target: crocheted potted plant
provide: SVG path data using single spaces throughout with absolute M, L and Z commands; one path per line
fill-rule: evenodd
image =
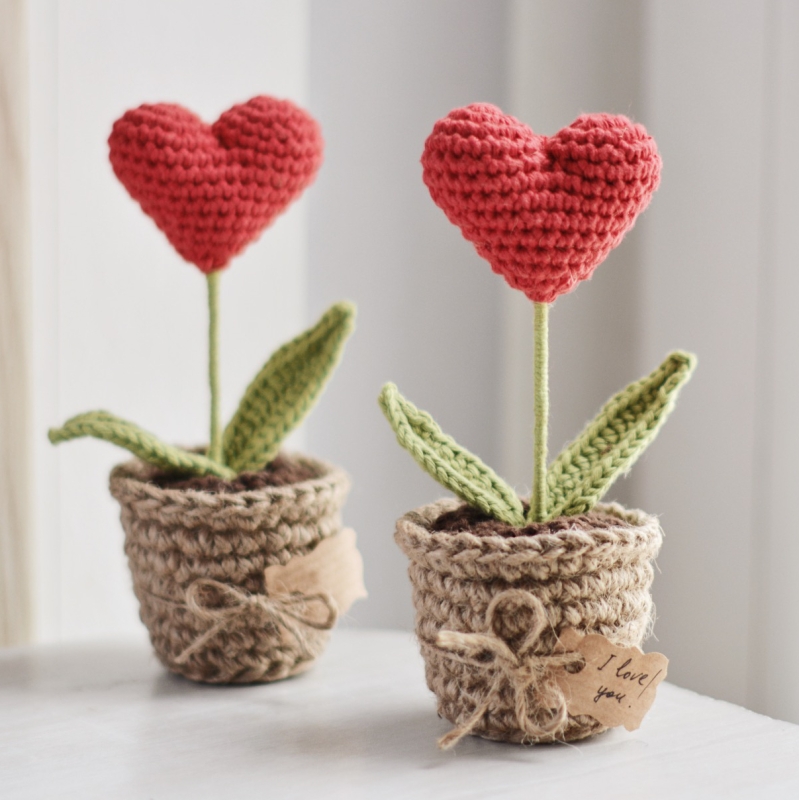
M 499 275 L 534 302 L 535 443 L 532 494 L 528 504 L 490 468 L 442 432 L 434 420 L 403 397 L 394 384 L 385 384 L 379 402 L 400 443 L 431 476 L 457 496 L 415 509 L 397 521 L 395 538 L 409 559 L 419 639 L 429 688 L 437 695 L 439 713 L 456 727 L 438 743 L 446 749 L 467 734 L 515 742 L 569 741 L 584 738 L 619 723 L 635 728 L 643 713 L 635 704 L 649 702 L 665 670 L 664 656 L 638 651 L 651 622 L 652 562 L 662 542 L 658 521 L 646 513 L 599 502 L 617 476 L 626 472 L 655 437 L 696 364 L 694 355 L 673 351 L 655 371 L 615 395 L 572 443 L 547 466 L 548 390 L 548 312 L 554 300 L 587 278 L 630 229 L 658 186 L 661 163 L 655 143 L 645 130 L 621 115 L 583 115 L 552 137 L 537 135 L 528 126 L 488 104 L 476 104 L 455 110 L 437 122 L 422 155 L 423 177 L 433 199 Z M 613 680 L 637 682 L 635 693 L 600 682 L 606 662 L 625 666 Z M 635 670 L 629 664 L 649 657 L 648 666 Z
M 281 443 L 313 407 L 336 365 L 353 326 L 355 307 L 344 302 L 333 305 L 317 324 L 277 350 L 252 381 L 224 430 L 219 423 L 219 284 L 223 269 L 313 181 L 322 160 L 322 137 L 317 121 L 289 101 L 260 96 L 229 109 L 211 126 L 177 104 L 141 105 L 116 121 L 109 139 L 110 160 L 117 177 L 185 260 L 195 265 L 207 278 L 209 316 L 210 446 L 188 450 L 168 444 L 136 425 L 102 410 L 80 414 L 48 434 L 53 444 L 88 435 L 122 446 L 138 457 L 113 469 L 109 489 L 120 504 L 126 550 L 141 614 L 158 657 L 168 669 L 195 680 L 219 683 L 275 680 L 305 670 L 320 653 L 338 616 L 363 594 L 362 567 L 352 530 L 342 529 L 341 509 L 350 484 L 343 471 L 310 457 L 280 453 Z

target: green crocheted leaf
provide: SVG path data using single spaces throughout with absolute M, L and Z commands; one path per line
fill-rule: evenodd
M 276 456 L 283 440 L 306 416 L 318 399 L 340 358 L 344 345 L 354 326 L 355 305 L 341 301 L 328 309 L 317 324 L 277 350 L 267 362 L 247 389 L 236 412 L 224 431 L 223 440 L 224 462 L 237 472 L 261 469 Z
M 444 433 L 429 414 L 420 410 L 402 396 L 394 383 L 386 383 L 379 397 L 380 406 L 393 429 L 401 446 L 405 448 L 425 471 L 439 483 L 469 504 L 480 509 L 492 517 L 514 526 L 524 525 L 524 513 L 522 503 L 514 490 L 475 456 L 460 446 L 450 437 Z
M 213 475 L 227 480 L 235 476 L 233 470 L 202 455 L 194 453 L 166 444 L 153 435 L 133 423 L 120 418 L 106 411 L 93 411 L 77 415 L 70 419 L 60 428 L 51 428 L 47 435 L 53 444 L 78 438 L 89 436 L 110 442 L 126 449 L 141 459 L 167 472 L 178 472 L 198 476 Z
M 691 376 L 696 364 L 696 357 L 688 353 L 677 351 L 670 354 L 662 364 L 648 376 L 631 384 L 608 401 L 597 416 L 573 443 L 563 450 L 548 469 L 549 518 L 584 513 L 594 507 L 619 475 L 626 473 L 655 437 L 673 408 L 679 391 Z

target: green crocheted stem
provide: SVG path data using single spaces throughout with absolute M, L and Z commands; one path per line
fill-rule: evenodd
M 393 429 L 401 446 L 406 449 L 422 468 L 439 483 L 469 504 L 480 509 L 490 516 L 514 526 L 524 525 L 524 513 L 522 504 L 515 491 L 474 455 L 460 446 L 442 431 L 429 414 L 420 410 L 401 395 L 394 383 L 386 383 L 379 397 L 380 406 Z
M 548 323 L 549 303 L 534 302 L 534 442 L 533 483 L 530 507 L 528 513 L 528 522 L 540 522 L 547 519 L 548 502 L 547 491 L 547 458 L 549 403 L 548 370 Z
M 618 476 L 627 472 L 652 441 L 673 409 L 680 389 L 689 379 L 696 365 L 696 357 L 688 353 L 677 351 L 670 354 L 660 366 L 648 376 L 631 384 L 608 401 L 599 414 L 585 429 L 579 437 L 564 450 L 550 466 L 547 476 L 550 504 L 548 518 L 585 513 L 595 506 Z
M 141 459 L 167 472 L 182 473 L 199 476 L 212 475 L 225 479 L 230 479 L 236 476 L 233 470 L 202 455 L 186 451 L 164 443 L 155 436 L 132 423 L 105 411 L 94 411 L 78 415 L 70 419 L 60 428 L 49 429 L 48 437 L 53 444 L 78 438 L 89 436 L 109 442 L 124 448 Z
M 354 326 L 355 305 L 342 301 L 328 309 L 317 324 L 277 350 L 261 370 L 246 391 L 236 412 L 224 431 L 223 440 L 223 461 L 237 472 L 261 469 L 276 456 L 283 440 L 305 417 L 316 402 L 340 359 L 344 345 Z
M 210 459 L 217 462 L 222 462 L 222 441 L 219 414 L 220 389 L 219 370 L 219 323 L 218 319 L 219 299 L 219 283 L 220 271 L 215 271 L 207 274 L 208 303 L 209 313 L 209 373 L 210 395 L 210 445 L 208 454 Z

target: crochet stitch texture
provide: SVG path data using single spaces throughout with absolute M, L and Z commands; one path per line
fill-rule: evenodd
M 489 739 L 516 742 L 575 741 L 607 729 L 590 715 L 569 716 L 561 729 L 532 737 L 520 726 L 518 698 L 512 680 L 502 681 L 496 691 L 496 662 L 491 657 L 478 667 L 452 658 L 452 653 L 438 645 L 440 632 L 468 633 L 483 633 L 491 600 L 510 589 L 531 593 L 542 604 L 548 618 L 533 652 L 539 656 L 550 656 L 564 627 L 602 635 L 621 647 L 640 646 L 649 627 L 653 610 L 650 589 L 654 575 L 652 562 L 661 547 L 662 535 L 657 519 L 639 511 L 628 511 L 613 503 L 597 509 L 619 519 L 619 525 L 587 531 L 569 529 L 532 536 L 474 536 L 469 530 L 434 532 L 431 526 L 440 515 L 457 508 L 460 501 L 445 499 L 411 511 L 396 522 L 395 540 L 408 558 L 416 618 L 415 627 L 424 660 L 427 684 L 437 697 L 439 715 L 461 727 L 485 701 L 490 701 L 478 724 L 470 732 Z M 531 619 L 526 613 L 506 615 L 501 630 L 503 640 L 519 643 L 531 628 Z M 529 688 L 526 705 L 534 725 L 539 725 L 552 716 L 547 696 Z
M 622 116 L 603 114 L 584 114 L 552 137 L 535 134 L 529 127 L 491 104 L 474 104 L 454 110 L 436 123 L 422 153 L 423 178 L 434 201 L 509 285 L 524 292 L 532 301 L 549 303 L 587 278 L 631 228 L 638 214 L 647 206 L 659 182 L 661 163 L 654 140 L 643 127 Z
M 182 106 L 171 104 L 144 105 L 129 111 L 114 123 L 109 142 L 111 163 L 117 177 L 185 259 L 207 273 L 222 269 L 312 182 L 321 164 L 323 144 L 320 126 L 310 115 L 290 102 L 261 95 L 226 111 L 210 126 Z
M 121 506 L 121 517 L 126 536 L 125 547 L 143 622 L 147 626 L 156 655 L 167 668 L 193 680 L 214 683 L 244 683 L 277 680 L 304 670 L 321 652 L 329 635 L 326 630 L 307 630 L 306 652 L 301 652 L 283 637 L 280 629 L 256 613 L 236 614 L 200 648 L 192 647 L 215 625 L 187 605 L 187 595 L 196 581 L 217 581 L 242 594 L 264 594 L 264 569 L 269 566 L 288 563 L 293 557 L 309 554 L 320 542 L 342 531 L 341 509 L 351 484 L 341 469 L 299 455 L 286 457 L 312 469 L 316 477 L 286 486 L 231 493 L 217 493 L 161 487 L 151 481 L 157 469 L 136 460 L 117 466 L 111 473 L 110 490 Z

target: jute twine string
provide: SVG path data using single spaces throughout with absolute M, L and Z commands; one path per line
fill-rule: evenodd
M 613 504 L 597 506 L 597 511 L 618 520 L 592 530 L 566 530 L 529 536 L 476 535 L 468 531 L 435 531 L 432 524 L 441 514 L 459 507 L 458 500 L 444 500 L 415 509 L 398 520 L 395 539 L 408 558 L 416 617 L 416 631 L 424 661 L 427 684 L 437 697 L 439 714 L 458 729 L 468 725 L 466 733 L 500 741 L 518 742 L 577 741 L 607 729 L 590 715 L 564 715 L 557 698 L 549 691 L 547 674 L 533 682 L 533 673 L 558 674 L 559 658 L 541 663 L 538 659 L 564 655 L 558 652 L 558 633 L 565 628 L 603 635 L 619 646 L 640 646 L 647 633 L 653 608 L 650 589 L 653 578 L 652 562 L 661 546 L 662 533 L 655 517 Z M 539 603 L 521 601 L 511 590 L 535 597 Z M 512 603 L 515 613 L 498 613 Z M 495 642 L 497 638 L 509 648 L 513 656 Z
M 484 633 L 465 633 L 453 631 L 441 631 L 436 638 L 436 645 L 446 651 L 448 657 L 461 663 L 483 669 L 487 666 L 485 654 L 493 655 L 494 676 L 486 691 L 484 699 L 470 716 L 451 731 L 439 739 L 438 746 L 445 751 L 474 730 L 490 707 L 499 701 L 503 683 L 509 683 L 515 695 L 515 712 L 519 727 L 534 740 L 547 736 L 555 738 L 564 731 L 568 720 L 565 697 L 553 677 L 554 670 L 584 663 L 583 657 L 579 653 L 570 652 L 536 655 L 534 650 L 548 624 L 546 612 L 541 601 L 529 592 L 517 589 L 508 589 L 495 596 L 488 607 Z M 515 652 L 502 636 L 499 618 L 508 605 L 514 612 L 521 608 L 528 608 L 532 614 L 533 625 Z M 549 718 L 542 721 L 533 718 L 528 700 L 530 691 L 536 694 L 538 707 L 549 710 Z
M 254 627 L 269 626 L 281 627 L 292 636 L 295 646 L 290 654 L 296 660 L 308 661 L 316 656 L 307 635 L 303 629 L 326 631 L 333 628 L 338 618 L 338 609 L 334 599 L 326 592 L 309 595 L 294 593 L 273 598 L 263 594 L 252 594 L 212 579 L 197 579 L 188 589 L 184 606 L 199 620 L 211 623 L 210 627 L 174 659 L 176 664 L 185 664 L 192 655 L 202 649 L 234 620 Z M 325 615 L 321 620 L 308 611 L 315 604 L 321 607 Z M 217 596 L 209 595 L 209 590 Z

